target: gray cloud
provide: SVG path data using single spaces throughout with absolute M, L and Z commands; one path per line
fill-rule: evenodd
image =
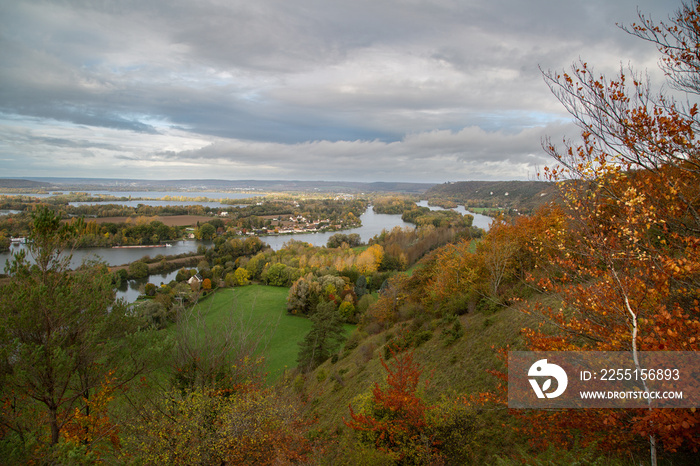
M 654 1 L 554 1 L 361 0 L 329 2 L 320 0 L 208 1 L 172 0 L 16 2 L 0 0 L 0 134 L 7 136 L 0 144 L 0 167 L 9 176 L 25 176 L 61 163 L 71 174 L 129 176 L 147 169 L 149 178 L 224 177 L 442 181 L 450 179 L 524 178 L 546 162 L 539 143 L 544 135 L 560 136 L 569 119 L 543 82 L 538 68 L 559 69 L 581 56 L 602 72 L 615 72 L 622 61 L 648 68 L 657 80 L 655 48 L 626 35 L 614 25 L 636 20 L 636 7 L 662 20 L 678 5 L 663 6 Z

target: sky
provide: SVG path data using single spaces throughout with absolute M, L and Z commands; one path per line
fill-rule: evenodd
M 648 71 L 653 83 L 663 80 L 655 47 L 623 32 L 616 24 L 632 24 L 639 10 L 656 21 L 667 19 L 682 4 L 677 0 L 401 0 L 0 0 L 0 177 L 85 177 L 155 179 L 224 179 L 441 182 L 471 180 L 533 180 L 542 167 L 553 164 L 541 147 L 543 138 L 575 137 L 579 132 L 543 80 L 541 70 L 565 70 L 580 57 L 599 73 L 613 76 L 622 65 Z

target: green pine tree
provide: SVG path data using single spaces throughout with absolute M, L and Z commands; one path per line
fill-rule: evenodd
M 345 335 L 342 318 L 336 310 L 336 305 L 332 302 L 322 302 L 317 307 L 316 311 L 310 318 L 312 322 L 312 328 L 300 344 L 300 349 L 297 360 L 299 368 L 304 371 L 310 371 L 322 363 L 338 350 L 345 339 Z

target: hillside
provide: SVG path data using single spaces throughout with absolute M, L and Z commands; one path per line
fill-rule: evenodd
M 521 329 L 536 324 L 534 319 L 521 312 L 514 306 L 495 313 L 477 312 L 456 317 L 465 332 L 458 338 L 450 340 L 449 333 L 455 321 L 451 318 L 431 320 L 414 319 L 396 324 L 391 329 L 372 335 L 359 331 L 348 341 L 337 362 L 327 361 L 316 369 L 315 373 L 307 377 L 306 390 L 318 395 L 315 411 L 324 413 L 322 422 L 327 425 L 342 424 L 342 417 L 348 418 L 348 404 L 356 397 L 371 390 L 375 382 L 383 383 L 386 375 L 380 363 L 380 357 L 385 357 L 396 336 L 421 333 L 421 339 L 427 340 L 414 346 L 417 361 L 423 368 L 422 378 L 430 382 L 425 395 L 434 401 L 449 393 L 474 394 L 495 388 L 496 378 L 490 375 L 487 370 L 504 368 L 503 363 L 492 346 L 496 344 L 510 345 L 514 348 L 523 349 L 520 334 Z
M 557 194 L 555 183 L 539 181 L 463 181 L 461 182 L 451 182 L 433 186 L 425 194 L 429 200 L 449 200 L 470 207 L 476 207 L 516 209 L 520 212 L 530 212 L 540 205 L 553 200 Z
M 464 450 L 455 456 L 473 465 L 493 462 L 495 456 L 507 456 L 525 443 L 515 437 L 514 430 L 507 426 L 513 421 L 506 410 L 484 410 L 479 407 L 469 406 L 466 400 L 481 393 L 494 390 L 499 380 L 488 370 L 504 370 L 504 363 L 494 347 L 509 345 L 514 349 L 524 349 L 520 332 L 523 327 L 536 326 L 536 321 L 513 306 L 496 312 L 476 312 L 456 317 L 433 320 L 418 318 L 396 324 L 391 328 L 373 335 L 358 331 L 351 337 L 336 362 L 329 360 L 304 377 L 299 375 L 294 382 L 295 389 L 306 394 L 311 416 L 319 419 L 316 428 L 321 432 L 342 432 L 341 438 L 352 431 L 343 422 L 351 420 L 349 405 L 358 411 L 371 397 L 375 383 L 385 388 L 387 375 L 379 360 L 383 357 L 390 366 L 393 360 L 388 349 L 402 335 L 419 335 L 410 351 L 414 351 L 415 359 L 422 369 L 419 386 L 424 397 L 437 413 L 447 416 L 462 429 L 455 429 L 453 440 Z M 455 339 L 452 332 L 457 320 L 464 333 Z M 349 455 L 341 459 L 349 464 L 356 459 Z

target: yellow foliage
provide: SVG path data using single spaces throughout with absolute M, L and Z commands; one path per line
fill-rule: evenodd
M 384 254 L 384 248 L 380 245 L 376 244 L 371 246 L 360 254 L 357 259 L 355 264 L 359 272 L 366 275 L 377 271 L 382 261 Z
M 304 436 L 304 425 L 297 400 L 270 389 L 251 388 L 230 394 L 198 390 L 186 393 L 174 392 L 167 395 L 165 403 L 148 411 L 144 422 L 133 424 L 125 440 L 133 454 L 146 464 L 190 465 L 195 464 L 285 464 L 304 460 L 311 450 L 310 443 Z

